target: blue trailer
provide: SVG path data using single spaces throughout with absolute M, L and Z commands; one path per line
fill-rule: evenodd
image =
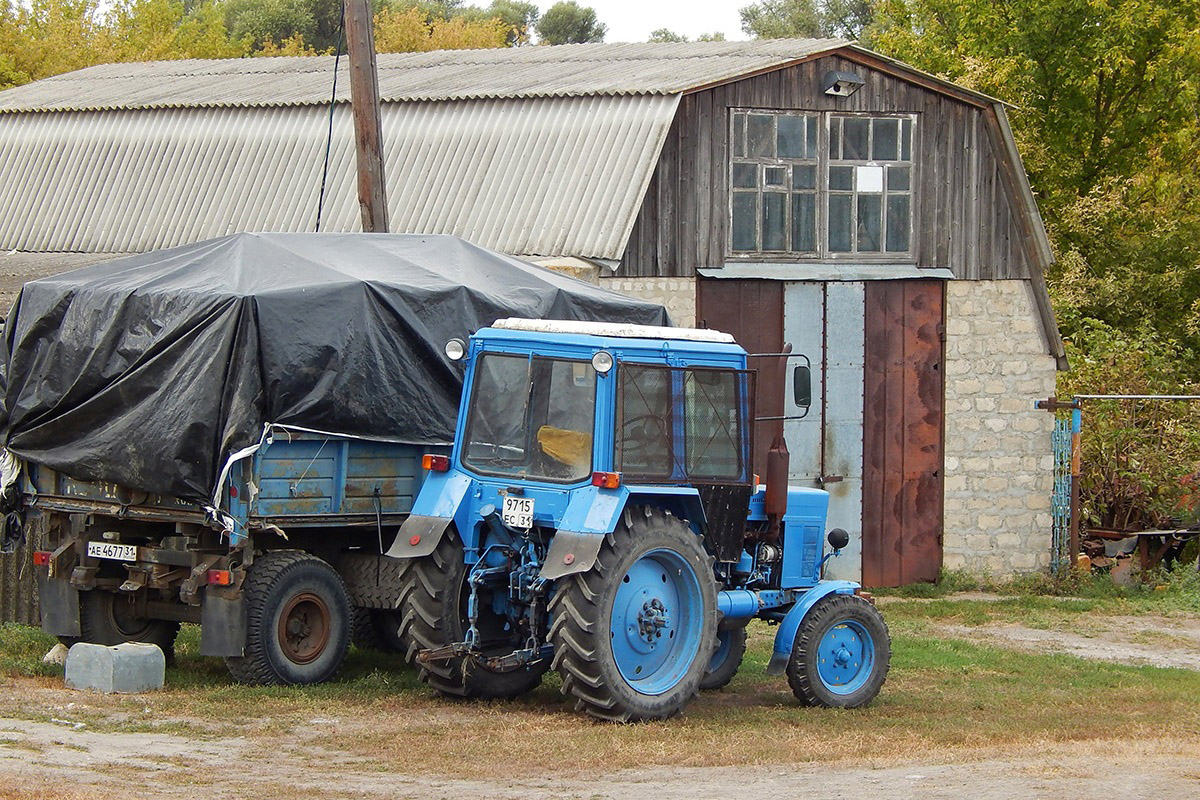
M 408 514 L 424 479 L 422 456 L 439 448 L 324 434 L 281 426 L 268 426 L 257 446 L 238 454 L 227 465 L 216 500 L 209 509 L 168 496 L 138 491 L 108 483 L 82 481 L 32 463 L 22 481 L 27 523 L 35 538 L 43 628 L 61 638 L 110 644 L 130 640 L 154 642 L 169 654 L 181 621 L 201 623 L 201 653 L 225 657 L 234 676 L 252 683 L 309 683 L 327 679 L 339 668 L 353 633 L 361 643 L 402 650 L 398 632 L 399 562 L 381 555 Z

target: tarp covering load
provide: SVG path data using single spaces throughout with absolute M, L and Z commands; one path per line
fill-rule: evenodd
M 445 236 L 362 234 L 240 234 L 109 262 L 25 284 L 5 329 L 4 445 L 20 457 L 86 480 L 100 480 L 202 502 L 212 496 L 227 458 L 259 441 L 267 422 L 325 432 L 417 443 L 451 442 L 462 380 L 461 369 L 443 356 L 444 343 L 509 316 L 669 324 L 665 309 Z

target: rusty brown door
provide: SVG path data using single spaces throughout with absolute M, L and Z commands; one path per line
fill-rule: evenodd
M 780 281 L 697 278 L 697 325 L 729 333 L 750 353 L 780 353 L 783 346 L 783 318 L 784 284 Z M 756 416 L 783 416 L 783 389 L 785 364 L 782 359 L 750 359 L 750 368 L 758 371 L 756 394 Z M 757 422 L 754 428 L 754 471 L 765 477 L 765 454 L 775 436 L 783 431 L 783 421 Z
M 943 282 L 928 280 L 869 281 L 865 294 L 865 338 L 863 532 L 862 579 L 866 586 L 897 586 L 937 579 L 942 561 L 944 386 L 943 370 Z

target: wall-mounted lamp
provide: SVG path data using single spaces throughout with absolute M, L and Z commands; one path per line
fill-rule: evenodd
M 825 74 L 822 80 L 822 89 L 826 95 L 838 97 L 849 97 L 864 85 L 864 79 L 855 73 L 839 71 L 832 71 Z

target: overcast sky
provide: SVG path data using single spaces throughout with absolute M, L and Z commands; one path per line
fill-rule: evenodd
M 753 0 L 577 0 L 581 6 L 595 8 L 599 21 L 608 26 L 605 42 L 642 42 L 647 40 L 651 31 L 664 27 L 693 39 L 704 33 L 723 32 L 728 40 L 739 40 L 749 38 L 741 32 L 738 10 Z M 543 12 L 555 3 L 538 0 L 538 5 Z

